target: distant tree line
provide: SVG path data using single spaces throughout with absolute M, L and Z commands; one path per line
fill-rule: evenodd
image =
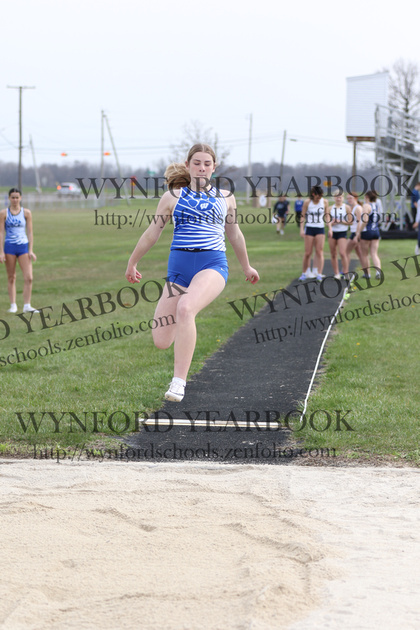
M 42 188 L 51 188 L 62 182 L 75 182 L 76 178 L 100 178 L 101 169 L 100 165 L 81 161 L 76 161 L 71 164 L 62 165 L 54 164 L 41 164 L 38 168 L 38 172 Z M 8 162 L 0 162 L 0 186 L 16 186 L 18 173 L 18 167 L 16 163 Z M 36 187 L 36 182 L 35 171 L 33 167 L 22 167 L 22 185 L 26 187 Z M 134 176 L 138 178 L 146 177 L 149 173 L 149 169 L 134 169 L 130 166 L 122 165 L 122 173 L 124 177 L 129 177 Z M 117 166 L 104 163 L 104 177 L 119 177 Z
M 280 163 L 274 161 L 267 164 L 258 162 L 252 164 L 251 183 L 264 193 L 271 183 L 273 197 L 284 191 L 290 196 L 294 196 L 297 189 L 304 197 L 312 185 L 317 184 L 319 179 L 321 187 L 334 189 L 340 181 L 342 186 L 345 190 L 347 182 L 349 190 L 363 190 L 363 178 L 369 183 L 380 173 L 375 166 L 368 163 L 358 168 L 358 178 L 355 183 L 351 180 L 352 174 L 352 166 L 345 164 L 331 164 L 323 163 L 288 165 L 284 165 L 281 184 L 279 180 L 280 170 Z M 221 178 L 225 176 L 234 181 L 236 191 L 245 191 L 247 186 L 248 166 L 232 167 L 225 166 L 220 173 Z M 268 177 L 272 178 L 270 184 L 266 181 Z M 220 182 L 223 188 L 223 178 Z M 219 174 L 216 169 L 216 176 Z
M 280 163 L 273 161 L 267 164 L 260 162 L 253 163 L 251 181 L 258 189 L 264 192 L 267 187 L 267 177 L 271 177 L 271 183 L 273 195 L 277 195 L 281 190 L 288 191 L 288 195 L 294 195 L 296 186 L 305 196 L 310 183 L 315 184 L 318 176 L 322 186 L 326 186 L 325 182 L 330 180 L 333 188 L 338 178 L 345 188 L 345 183 L 350 180 L 352 173 L 351 165 L 344 164 L 329 164 L 325 163 L 289 165 L 283 165 L 283 180 L 281 186 L 279 183 Z M 75 182 L 77 178 L 100 178 L 100 165 L 77 161 L 72 164 L 63 165 L 53 164 L 43 164 L 38 167 L 38 171 L 42 188 L 48 188 L 54 187 L 61 182 Z M 246 177 L 248 173 L 248 166 L 230 166 L 226 164 L 216 170 L 215 176 L 227 177 L 234 182 L 235 191 L 245 192 L 247 184 Z M 135 169 L 124 164 L 121 168 L 124 177 L 136 177 L 140 184 L 147 177 L 163 177 L 166 165 L 161 161 L 158 166 L 147 168 L 139 168 Z M 0 162 L 0 186 L 15 186 L 17 179 L 17 164 L 9 162 Z M 370 183 L 379 173 L 374 165 L 366 163 L 358 167 L 358 176 Z M 36 182 L 34 167 L 22 167 L 22 181 L 24 187 L 36 187 Z M 103 176 L 119 178 L 119 173 L 114 165 L 105 164 Z M 220 186 L 229 188 L 230 184 L 227 180 L 220 179 Z M 364 187 L 356 182 L 354 186 L 350 185 L 350 189 L 359 190 Z

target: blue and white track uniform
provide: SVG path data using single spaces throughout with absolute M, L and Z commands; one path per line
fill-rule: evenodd
M 226 257 L 225 232 L 225 224 L 227 212 L 227 204 L 225 199 L 218 189 L 212 187 L 207 191 L 194 191 L 187 186 L 180 190 L 180 195 L 173 212 L 174 232 L 168 264 L 168 280 L 182 286 L 188 287 L 193 277 L 200 271 L 207 269 L 213 269 L 220 273 L 227 282 L 228 266 Z
M 5 223 L 5 232 L 4 253 L 19 256 L 29 252 L 29 241 L 26 232 L 26 220 L 24 214 L 24 209 L 22 206 L 18 215 L 13 215 L 8 207 Z

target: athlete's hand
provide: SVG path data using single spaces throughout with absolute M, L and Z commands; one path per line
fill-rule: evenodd
M 256 269 L 250 267 L 245 270 L 244 271 L 246 277 L 246 281 L 250 281 L 253 285 L 254 284 L 259 281 L 260 278 L 258 273 Z
M 302 229 L 300 229 L 300 237 L 304 237 L 305 235 L 304 230 Z
M 37 258 L 35 254 L 36 253 L 30 252 L 29 255 L 29 256 L 34 262 L 38 259 Z
M 5 263 L 6 257 L 4 253 L 0 254 L 0 263 Z
M 131 283 L 139 283 L 142 277 L 141 273 L 137 270 L 135 265 L 128 265 L 125 274 L 126 279 Z

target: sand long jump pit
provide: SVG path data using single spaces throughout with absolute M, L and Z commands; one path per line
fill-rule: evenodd
M 0 627 L 7 629 L 83 628 L 204 629 L 257 629 L 286 628 L 305 630 L 317 628 L 419 628 L 420 620 L 418 601 L 420 544 L 419 509 L 419 470 L 404 468 L 335 468 L 197 463 L 71 462 L 3 460 L 0 473 L 1 502 Z

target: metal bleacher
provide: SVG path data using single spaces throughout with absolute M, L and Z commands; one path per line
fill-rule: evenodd
M 377 189 L 383 201 L 384 209 L 383 222 L 381 226 L 382 231 L 393 229 L 403 230 L 406 224 L 406 215 L 411 216 L 411 196 L 410 191 L 420 179 L 420 118 L 408 115 L 403 111 L 395 108 L 377 105 L 375 116 L 375 143 L 376 161 L 381 175 L 378 179 Z

